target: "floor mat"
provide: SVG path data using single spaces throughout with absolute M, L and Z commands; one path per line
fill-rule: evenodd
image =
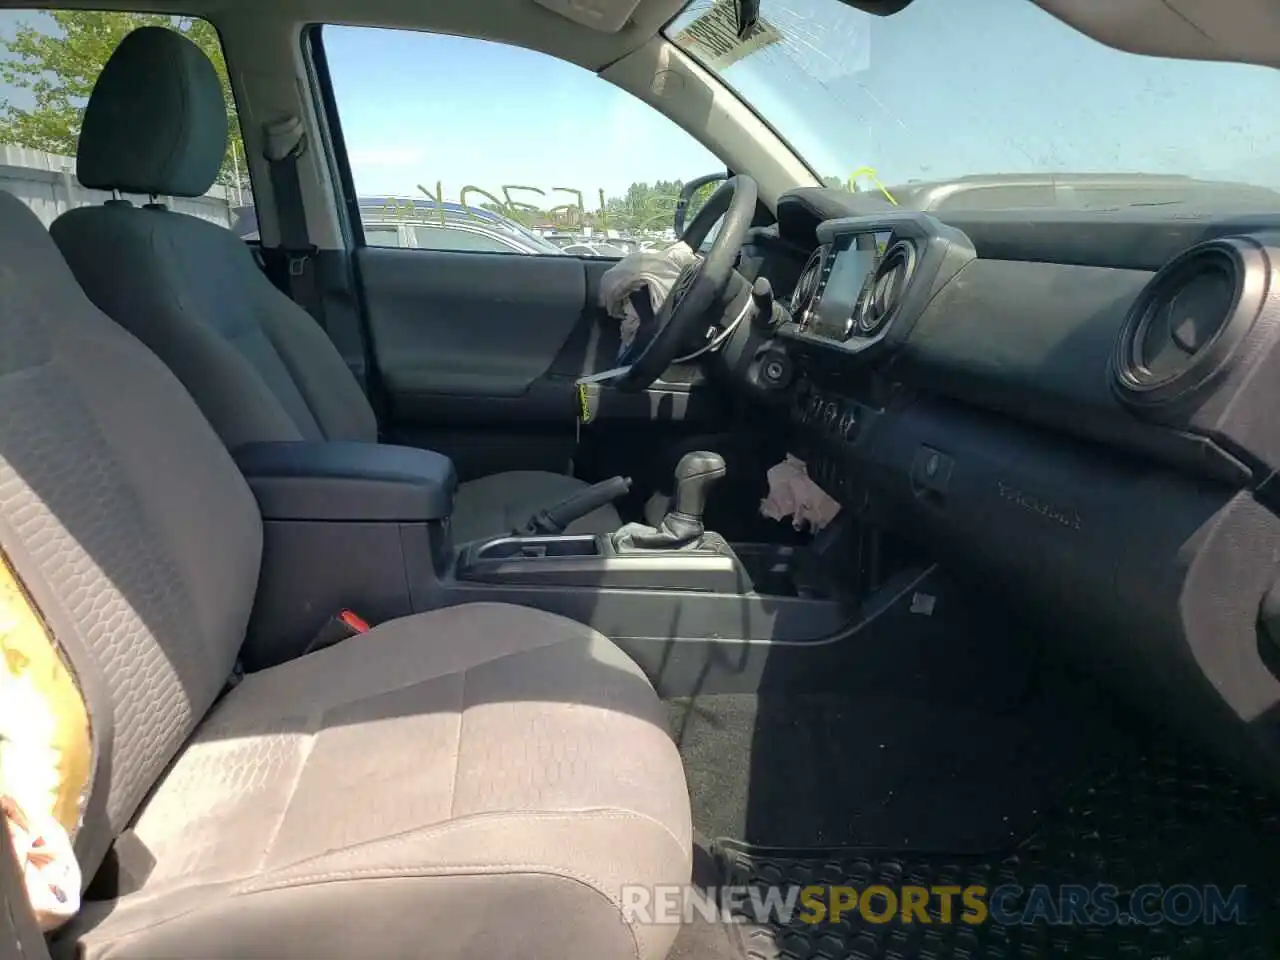
M 874 960 L 987 960 L 1033 960 L 1070 957 L 1085 960 L 1271 960 L 1280 941 L 1280 827 L 1275 800 L 1252 791 L 1228 772 L 1198 761 L 1122 750 L 1057 802 L 1028 837 L 997 855 L 983 857 L 839 850 L 826 853 L 768 851 L 723 841 L 716 845 L 724 883 L 731 885 L 849 885 L 861 890 L 872 884 L 901 886 L 980 885 L 991 891 L 1009 884 L 1023 891 L 1003 899 L 1005 911 L 1039 914 L 1031 923 L 989 919 L 981 925 L 941 924 L 939 903 L 929 903 L 930 922 L 870 922 L 854 910 L 836 923 L 806 924 L 797 915 L 762 923 L 738 910 L 743 922 L 731 924 L 738 956 L 759 960 Z M 1144 924 L 1133 922 L 1055 924 L 1049 921 L 1063 901 L 1037 899 L 1034 887 L 1048 884 L 1060 898 L 1063 884 L 1115 887 L 1114 902 L 1125 915 L 1134 889 L 1146 883 L 1200 891 L 1212 883 L 1227 897 L 1238 885 L 1245 888 L 1241 923 Z M 1193 905 L 1186 894 L 1171 907 L 1189 921 Z M 886 906 L 876 900 L 873 917 Z
M 1003 848 L 1031 832 L 1039 816 L 1093 763 L 1098 729 L 1106 715 L 1077 689 L 1039 692 L 1004 712 L 886 697 L 775 694 L 706 696 L 670 702 L 670 719 L 689 777 L 695 828 L 706 838 L 731 838 L 759 846 L 797 848 L 874 847 L 882 849 L 982 853 Z

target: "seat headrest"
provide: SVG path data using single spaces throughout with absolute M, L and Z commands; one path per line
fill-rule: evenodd
M 110 57 L 96 83 L 85 111 L 77 151 L 77 175 L 84 187 L 141 194 L 195 197 L 203 194 L 214 184 L 227 147 L 228 121 L 221 85 L 212 63 L 194 43 L 177 32 L 159 27 L 142 27 L 127 35 Z

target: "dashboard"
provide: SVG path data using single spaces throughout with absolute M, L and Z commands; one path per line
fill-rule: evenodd
M 866 200 L 840 191 L 803 190 L 781 199 L 776 226 L 756 231 L 743 260 L 776 288 L 781 306 L 726 360 L 737 385 L 788 418 L 796 449 L 817 481 L 850 509 L 927 544 L 932 554 L 991 585 L 1048 638 L 1170 719 L 1219 747 L 1228 741 L 1280 771 L 1280 738 L 1269 719 L 1280 713 L 1280 263 L 1280 220 L 1152 209 L 928 212 L 865 208 Z

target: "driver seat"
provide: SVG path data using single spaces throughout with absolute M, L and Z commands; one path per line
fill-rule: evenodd
M 250 442 L 348 440 L 377 442 L 377 422 L 368 400 L 332 342 L 305 310 L 279 291 L 260 270 L 246 245 L 224 227 L 150 203 L 140 207 L 116 198 L 103 205 L 73 209 L 54 221 L 50 232 L 91 300 L 160 356 L 189 391 L 230 450 Z M 153 196 L 199 197 L 214 184 L 225 151 L 228 117 L 214 66 L 194 43 L 167 28 L 143 27 L 126 36 L 104 67 L 85 110 L 77 154 L 77 176 L 85 187 Z M 486 476 L 459 486 L 451 528 L 455 543 L 508 533 L 540 509 L 556 504 L 587 485 L 573 477 L 542 471 L 515 471 Z M 622 525 L 616 510 L 606 505 L 570 525 L 569 533 L 609 533 Z

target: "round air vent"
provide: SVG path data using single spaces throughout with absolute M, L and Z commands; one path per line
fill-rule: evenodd
M 1122 397 L 1131 402 L 1148 405 L 1168 403 L 1199 387 L 1225 366 L 1251 327 L 1261 305 L 1265 285 L 1266 269 L 1261 251 L 1249 241 L 1232 238 L 1205 242 L 1189 249 L 1164 266 L 1144 289 L 1128 313 L 1113 358 L 1115 382 Z
M 883 330 L 899 304 L 915 269 L 916 251 L 912 242 L 901 240 L 890 247 L 878 263 L 856 310 L 857 335 L 867 337 L 874 336 Z
M 810 256 L 803 269 L 793 291 L 790 303 L 790 311 L 795 322 L 803 329 L 807 327 L 811 319 L 811 313 L 820 284 L 822 271 L 829 249 L 829 245 L 824 244 L 817 247 Z

